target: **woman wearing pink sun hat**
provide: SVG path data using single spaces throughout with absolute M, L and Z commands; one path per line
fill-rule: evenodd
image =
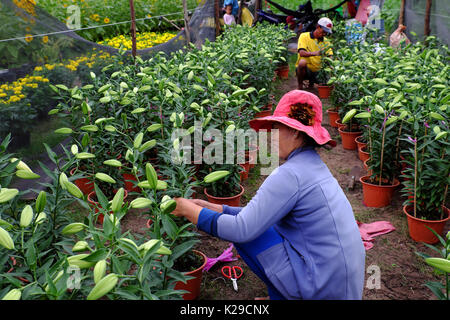
M 240 255 L 250 268 L 267 286 L 270 299 L 362 299 L 365 268 L 365 251 L 352 209 L 343 191 L 315 150 L 317 146 L 335 145 L 328 132 L 321 126 L 322 116 L 322 104 L 315 94 L 299 90 L 294 90 L 285 94 L 279 102 L 273 115 L 251 121 L 249 125 L 256 130 L 267 129 L 279 129 L 279 157 L 286 161 L 269 175 L 249 203 L 244 208 L 212 204 L 202 200 L 189 200 L 177 197 L 177 207 L 173 213 L 178 216 L 183 216 L 195 224 L 201 230 L 224 240 L 232 242 Z

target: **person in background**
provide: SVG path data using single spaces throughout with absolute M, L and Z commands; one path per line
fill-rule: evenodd
M 253 21 L 254 19 L 253 15 L 249 9 L 248 10 L 248 5 L 244 0 L 241 10 L 241 24 L 250 27 L 253 25 Z
M 353 299 L 362 299 L 365 271 L 365 251 L 360 232 L 353 213 L 351 205 L 342 189 L 316 151 L 316 147 L 336 144 L 331 138 L 327 130 L 321 126 L 322 116 L 322 104 L 319 98 L 312 93 L 300 90 L 294 90 L 285 94 L 279 102 L 272 116 L 255 119 L 249 122 L 254 130 L 267 129 L 278 130 L 279 134 L 278 146 L 279 156 L 285 162 L 271 173 L 262 184 L 256 194 L 245 207 L 233 207 L 215 204 L 203 200 L 195 199 L 175 198 L 177 205 L 172 213 L 176 216 L 186 218 L 196 225 L 198 229 L 224 240 L 233 242 L 238 253 L 249 267 L 266 284 L 271 299 Z
M 232 10 L 231 14 L 236 17 L 238 14 L 239 7 L 238 0 L 224 0 L 224 11 L 227 5 L 231 5 L 232 6 Z
M 298 44 L 297 48 L 298 52 L 298 57 L 296 63 L 296 73 L 299 91 L 303 89 L 303 80 L 309 80 L 309 86 L 311 89 L 316 81 L 317 72 L 321 69 L 321 56 L 325 54 L 328 55 L 332 55 L 331 43 L 329 41 L 325 36 L 332 33 L 333 22 L 328 18 L 324 17 L 319 19 L 315 31 L 301 33 L 298 40 Z
M 232 10 L 232 6 L 233 5 L 229 4 L 225 6 L 225 13 L 223 17 L 225 26 L 226 25 L 235 25 L 236 23 L 234 15 L 231 14 Z

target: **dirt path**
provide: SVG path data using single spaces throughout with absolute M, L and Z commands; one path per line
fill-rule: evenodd
M 339 144 L 332 150 L 319 149 L 319 154 L 341 186 L 352 205 L 357 222 L 368 223 L 379 221 L 389 221 L 397 230 L 376 237 L 372 248 L 366 251 L 366 285 L 364 290 L 363 299 L 368 300 L 403 300 L 407 299 L 422 300 L 435 299 L 431 292 L 424 284 L 428 281 L 441 281 L 439 277 L 433 275 L 432 270 L 414 252 L 419 251 L 434 255 L 433 251 L 425 246 L 410 239 L 406 219 L 402 211 L 402 200 L 399 193 L 396 193 L 390 206 L 383 208 L 367 208 L 362 203 L 362 187 L 358 179 L 365 171 L 356 151 L 349 151 L 342 148 L 338 131 L 329 125 L 326 110 L 329 105 L 329 101 L 323 99 L 324 111 L 323 125 L 329 130 L 330 134 Z M 250 270 L 240 258 L 236 261 L 225 263 L 219 262 L 203 275 L 202 290 L 198 300 L 252 300 L 256 297 L 267 296 L 266 286 Z M 229 242 L 220 240 L 201 232 L 200 243 L 195 247 L 211 258 L 217 257 L 229 246 Z M 240 202 L 243 207 L 249 201 L 266 177 L 260 175 L 256 168 L 251 171 L 249 180 L 245 181 L 243 185 L 246 189 L 245 195 Z M 239 291 L 234 292 L 231 281 L 225 279 L 221 274 L 220 270 L 223 265 L 240 265 L 244 270 L 244 276 L 238 281 Z M 125 227 L 137 231 L 143 228 L 146 220 L 137 215 L 131 215 L 127 218 Z M 281 92 L 287 92 L 297 88 L 296 79 L 292 76 L 281 84 Z M 379 282 L 371 281 L 379 270 Z M 354 189 L 349 188 L 352 184 L 352 174 L 355 178 Z M 234 256 L 238 253 L 233 248 Z M 445 229 L 449 231 L 449 223 Z

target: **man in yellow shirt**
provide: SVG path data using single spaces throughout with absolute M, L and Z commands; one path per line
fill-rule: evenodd
M 309 80 L 309 86 L 311 89 L 316 81 L 316 76 L 321 67 L 321 56 L 325 54 L 328 55 L 332 55 L 331 44 L 325 36 L 332 33 L 332 29 L 333 25 L 331 19 L 324 17 L 318 20 L 318 22 L 315 30 L 311 32 L 305 32 L 300 35 L 298 41 L 298 56 L 296 64 L 296 73 L 298 84 L 298 89 L 303 90 L 303 80 Z

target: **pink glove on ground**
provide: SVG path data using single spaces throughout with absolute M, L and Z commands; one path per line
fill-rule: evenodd
M 379 221 L 367 224 L 358 222 L 358 224 L 361 236 L 365 249 L 368 250 L 373 247 L 374 236 L 375 237 L 379 235 L 385 234 L 395 230 L 395 228 L 390 222 L 386 221 Z

